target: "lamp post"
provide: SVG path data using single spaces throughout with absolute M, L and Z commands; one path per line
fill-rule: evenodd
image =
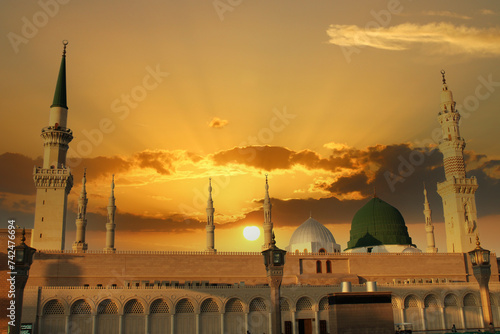
M 9 326 L 9 334 L 16 334 L 20 333 L 20 329 L 22 317 L 22 309 L 24 288 L 28 279 L 30 266 L 31 266 L 36 249 L 30 247 L 25 244 L 25 229 L 23 228 L 21 244 L 14 248 L 15 252 L 15 311 L 16 309 L 15 318 L 15 326 Z
M 473 272 L 475 277 L 479 284 L 480 288 L 480 292 L 483 314 L 484 327 L 488 328 L 489 324 L 493 323 L 493 319 L 491 305 L 488 283 L 491 275 L 490 255 L 490 251 L 482 248 L 480 245 L 479 238 L 480 237 L 476 236 L 476 248 L 468 253 L 470 257 L 473 268 Z
M 282 282 L 286 251 L 279 249 L 276 245 L 275 237 L 273 232 L 271 246 L 265 250 L 261 252 L 264 257 L 264 262 L 266 269 L 267 276 L 271 290 L 271 334 L 281 334 L 281 321 L 280 298 L 280 287 Z

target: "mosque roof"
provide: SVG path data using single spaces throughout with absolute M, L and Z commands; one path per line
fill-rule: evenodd
M 383 245 L 411 245 L 412 241 L 409 235 L 404 219 L 399 210 L 379 198 L 375 197 L 369 201 L 360 209 L 356 213 L 353 218 L 351 225 L 350 236 L 350 240 L 347 245 L 347 249 Z
M 326 246 L 330 242 L 336 244 L 335 240 L 332 234 L 326 227 L 316 220 L 310 217 L 295 230 L 290 239 L 289 245 L 307 243 L 311 243 L 316 242 Z

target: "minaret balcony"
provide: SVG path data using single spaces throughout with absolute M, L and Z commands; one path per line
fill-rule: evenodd
M 454 193 L 474 194 L 478 187 L 477 179 L 474 176 L 470 178 L 458 178 L 454 176 L 453 178 L 439 183 L 437 185 L 437 193 L 442 194 L 446 193 L 451 189 L 453 194 Z
M 41 175 L 63 175 L 67 176 L 71 175 L 71 172 L 69 168 L 64 167 L 55 169 L 56 168 L 47 169 L 39 167 L 35 167 L 34 170 L 34 176 Z
M 62 132 L 72 135 L 72 130 L 68 128 L 57 126 L 58 127 L 52 126 L 47 126 L 49 127 L 45 127 L 42 129 L 42 133 L 47 132 L 51 132 L 55 131 Z

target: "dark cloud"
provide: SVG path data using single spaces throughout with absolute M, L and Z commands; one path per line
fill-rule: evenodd
M 42 163 L 41 158 L 33 159 L 23 155 L 14 153 L 5 153 L 0 156 L 0 191 L 9 193 L 27 195 L 34 195 L 36 191 L 33 180 L 33 170 L 35 165 L 41 165 Z
M 272 218 L 273 222 L 276 227 L 297 227 L 309 218 L 310 216 L 324 224 L 335 224 L 350 223 L 355 212 L 363 206 L 368 201 L 367 199 L 357 200 L 347 200 L 341 201 L 334 197 L 317 199 L 302 199 L 282 200 L 271 197 L 272 207 Z M 254 225 L 263 222 L 264 218 L 262 207 L 246 214 L 245 217 L 234 222 L 222 225 L 221 228 L 240 226 Z M 263 200 L 258 201 L 262 204 Z
M 334 195 L 340 195 L 351 192 L 357 191 L 366 196 L 371 196 L 376 188 L 377 196 L 400 210 L 407 222 L 423 222 L 423 187 L 425 182 L 435 221 L 443 221 L 442 199 L 437 193 L 437 183 L 445 180 L 442 155 L 437 149 L 423 148 L 413 148 L 407 144 L 385 146 L 379 145 L 362 150 L 348 149 L 349 154 L 362 171 L 349 176 L 341 177 L 330 184 L 318 184 L 317 188 L 329 191 Z M 500 169 L 500 160 L 489 160 L 467 173 L 468 177 L 475 176 L 478 180 L 479 188 L 476 194 L 476 200 L 479 217 L 497 213 L 498 200 L 500 193 L 500 180 L 492 177 L 484 170 L 495 171 Z M 477 162 L 487 159 L 487 157 L 473 152 L 465 152 L 466 164 Z
M 336 171 L 340 168 L 354 168 L 352 160 L 345 151 L 339 156 L 331 156 L 327 159 L 323 158 L 317 153 L 310 150 L 304 150 L 296 152 L 284 147 L 276 146 L 269 146 L 256 146 L 236 147 L 230 150 L 222 151 L 214 154 L 212 158 L 216 165 L 237 164 L 241 164 L 268 171 L 279 169 L 289 169 L 296 165 L 300 165 L 309 169 L 321 169 L 329 171 Z
M 87 168 L 87 179 L 94 179 L 102 177 L 110 177 L 111 174 L 116 174 L 123 173 L 130 169 L 133 164 L 129 161 L 121 157 L 116 156 L 108 157 L 99 156 L 94 158 L 88 158 L 82 159 L 82 161 L 78 168 L 72 168 L 71 171 L 74 176 L 75 183 L 79 183 L 83 176 L 83 172 L 84 168 Z
M 12 205 L 11 207 L 16 211 L 27 212 L 34 212 L 35 208 L 35 203 L 31 201 L 26 200 L 22 199 L 24 200 L 15 201 Z
M 213 155 L 213 159 L 216 165 L 224 165 L 234 163 L 241 164 L 269 171 L 276 169 L 289 169 L 291 166 L 290 157 L 293 152 L 288 149 L 283 147 L 271 146 L 248 146 L 219 152 Z
M 116 213 L 115 220 L 117 227 L 121 231 L 146 231 L 169 232 L 183 232 L 191 230 L 198 230 L 205 229 L 205 223 L 193 218 L 187 218 L 181 215 L 175 215 L 167 216 L 164 218 L 155 218 L 127 213 L 120 213 L 118 208 Z M 89 213 L 87 216 L 87 230 L 105 231 L 105 225 L 107 221 L 106 215 L 97 213 Z M 68 216 L 68 220 L 70 229 L 74 229 L 74 223 L 76 219 L 76 214 L 72 212 Z
M 369 188 L 370 184 L 367 177 L 366 172 L 362 171 L 360 172 L 349 176 L 341 177 L 333 183 L 328 187 L 321 187 L 324 189 L 333 193 L 341 194 L 345 193 L 349 193 L 358 191 L 361 194 L 366 196 L 369 192 Z
M 152 151 L 146 151 L 135 154 L 134 156 L 137 161 L 138 165 L 142 168 L 149 168 L 153 169 L 158 173 L 164 175 L 168 175 L 172 174 L 175 170 L 173 164 L 174 156 L 168 152 Z

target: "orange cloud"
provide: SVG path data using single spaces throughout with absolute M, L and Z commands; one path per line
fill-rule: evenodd
M 456 26 L 450 23 L 431 23 L 423 25 L 405 23 L 396 26 L 367 29 L 353 25 L 342 25 L 332 24 L 327 31 L 331 44 L 347 47 L 363 47 L 367 46 L 380 49 L 396 51 L 406 50 L 419 45 L 425 48 L 424 51 L 428 53 L 455 54 L 466 54 L 478 56 L 495 56 L 500 55 L 500 27 L 480 28 L 462 26 Z
M 222 128 L 228 124 L 229 123 L 228 120 L 221 119 L 217 117 L 214 117 L 208 124 L 209 127 L 214 128 Z

